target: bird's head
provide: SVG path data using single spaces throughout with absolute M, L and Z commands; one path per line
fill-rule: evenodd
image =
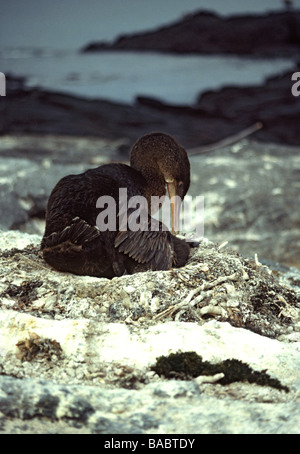
M 175 138 L 163 133 L 155 132 L 144 135 L 136 142 L 131 151 L 130 158 L 130 162 L 131 166 L 142 173 L 146 180 L 151 195 L 165 195 L 166 191 L 166 185 L 170 200 L 172 219 L 172 233 L 178 232 L 180 205 L 186 194 L 190 185 L 190 163 L 186 152 L 184 148 L 176 142 Z

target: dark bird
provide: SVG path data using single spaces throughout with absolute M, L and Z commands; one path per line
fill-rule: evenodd
M 186 151 L 171 136 L 161 133 L 150 133 L 140 138 L 133 147 L 130 154 L 130 166 L 120 163 L 106 164 L 78 175 L 69 175 L 61 179 L 54 188 L 49 198 L 46 213 L 46 226 L 41 245 L 45 261 L 58 270 L 77 274 L 111 278 L 126 273 L 150 270 L 167 270 L 175 266 L 179 267 L 185 264 L 189 255 L 190 245 L 170 232 L 163 223 L 154 219 L 151 215 L 159 209 L 161 202 L 153 201 L 153 196 L 162 197 L 166 195 L 166 185 L 170 197 L 172 220 L 172 232 L 175 232 L 179 203 L 187 193 L 190 183 L 190 166 Z M 132 207 L 120 205 L 124 211 L 121 217 L 120 210 L 114 213 L 115 228 L 99 229 L 99 216 L 104 216 L 104 206 L 99 206 L 99 197 L 111 197 L 119 208 L 121 188 L 126 189 L 128 200 L 136 196 L 143 196 L 149 206 L 138 230 L 128 228 L 131 216 L 136 215 Z M 141 210 L 138 218 L 141 219 L 145 211 Z

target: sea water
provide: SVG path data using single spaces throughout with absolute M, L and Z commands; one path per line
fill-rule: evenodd
M 28 86 L 38 86 L 44 89 L 62 92 L 88 98 L 99 98 L 122 103 L 133 103 L 137 96 L 147 96 L 156 98 L 164 102 L 175 104 L 192 105 L 200 93 L 230 85 L 260 85 L 265 78 L 293 68 L 293 61 L 286 59 L 257 59 L 232 56 L 174 55 L 149 52 L 121 52 L 115 51 L 83 54 L 76 50 L 70 50 L 29 47 L 2 48 L 0 55 L 0 68 L 2 73 L 26 77 Z

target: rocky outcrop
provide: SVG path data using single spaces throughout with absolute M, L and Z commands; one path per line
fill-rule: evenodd
M 0 118 L 0 134 L 15 134 L 26 133 L 38 135 L 43 134 L 54 134 L 85 137 L 96 137 L 113 140 L 126 138 L 131 143 L 135 142 L 142 135 L 151 131 L 163 131 L 176 136 L 187 146 L 196 146 L 202 143 L 209 143 L 239 131 L 243 127 L 250 126 L 218 118 L 206 117 L 204 112 L 198 112 L 191 108 L 184 108 L 176 110 L 170 108 L 164 109 L 164 105 L 152 106 L 139 102 L 134 105 L 129 105 L 111 102 L 99 99 L 89 100 L 61 93 L 56 93 L 39 89 L 29 90 L 22 83 L 16 87 L 10 88 L 10 78 L 7 78 L 7 95 L 0 107 L 2 111 Z M 128 156 L 129 146 L 126 147 L 126 157 Z
M 81 51 L 86 52 L 121 50 L 155 51 L 176 53 L 229 54 L 264 56 L 273 57 L 299 55 L 300 47 L 300 12 L 292 10 L 284 12 L 279 12 L 262 15 L 251 15 L 223 17 L 210 12 L 200 12 L 186 16 L 181 20 L 152 31 L 120 36 L 113 43 L 99 42 L 93 42 L 86 45 Z
M 239 433 L 298 433 L 300 417 L 300 355 L 300 321 L 299 272 L 279 273 L 205 240 L 192 251 L 188 264 L 184 268 L 170 271 L 139 273 L 109 280 L 55 272 L 43 260 L 39 251 L 40 236 L 9 231 L 1 233 L 0 330 L 0 432 L 5 433 L 91 433 L 114 434 Z M 216 371 L 195 376 L 188 366 L 189 353 L 216 367 Z M 158 358 L 162 356 L 172 378 L 166 378 L 155 372 Z M 225 363 L 233 366 L 235 372 L 217 368 Z M 177 353 L 177 367 L 167 360 Z
M 193 106 L 181 106 L 164 103 L 157 99 L 138 96 L 135 105 L 129 105 L 114 103 L 103 100 L 89 100 L 60 93 L 47 92 L 40 89 L 28 90 L 21 79 L 17 85 L 15 79 L 8 78 L 7 83 L 8 93 L 1 106 L 2 112 L 0 119 L 0 133 L 5 134 L 13 133 L 48 134 L 56 134 L 72 136 L 96 137 L 113 140 L 127 140 L 129 144 L 135 142 L 137 138 L 151 131 L 163 131 L 175 136 L 186 148 L 212 143 L 236 133 L 258 121 L 263 122 L 263 128 L 254 134 L 255 140 L 293 145 L 300 145 L 298 126 L 300 111 L 299 97 L 293 96 L 292 91 L 293 82 L 291 78 L 293 73 L 299 71 L 296 65 L 291 71 L 269 78 L 261 86 L 238 87 L 232 86 L 213 91 L 207 91 L 201 95 Z M 129 147 L 122 148 L 128 152 Z
M 254 86 L 242 87 L 228 86 L 216 91 L 208 91 L 200 95 L 194 107 L 210 116 L 221 118 L 234 122 L 238 119 L 242 124 L 250 124 L 260 121 L 263 125 L 263 129 L 255 135 L 256 140 L 267 142 L 276 142 L 295 145 L 299 144 L 299 133 L 295 119 L 300 116 L 300 102 L 299 97 L 293 96 L 291 90 L 293 82 L 291 81 L 292 72 L 270 77 L 261 86 Z M 277 130 L 277 137 L 275 138 L 274 131 Z M 299 70 L 295 66 L 295 72 Z

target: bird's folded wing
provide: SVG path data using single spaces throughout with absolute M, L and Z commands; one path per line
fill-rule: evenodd
M 70 225 L 66 227 L 60 232 L 54 232 L 48 236 L 43 238 L 42 241 L 41 248 L 52 247 L 62 243 L 66 241 L 79 245 L 83 245 L 92 241 L 99 238 L 101 234 L 97 227 L 90 225 L 85 221 L 77 217 L 72 220 Z
M 146 230 L 140 229 L 141 230 L 134 231 L 128 230 L 119 232 L 116 237 L 114 244 L 118 251 L 128 255 L 139 263 L 149 263 L 152 270 L 167 270 L 171 268 L 174 256 L 174 252 L 170 238 L 170 232 L 161 230 L 157 231 Z

